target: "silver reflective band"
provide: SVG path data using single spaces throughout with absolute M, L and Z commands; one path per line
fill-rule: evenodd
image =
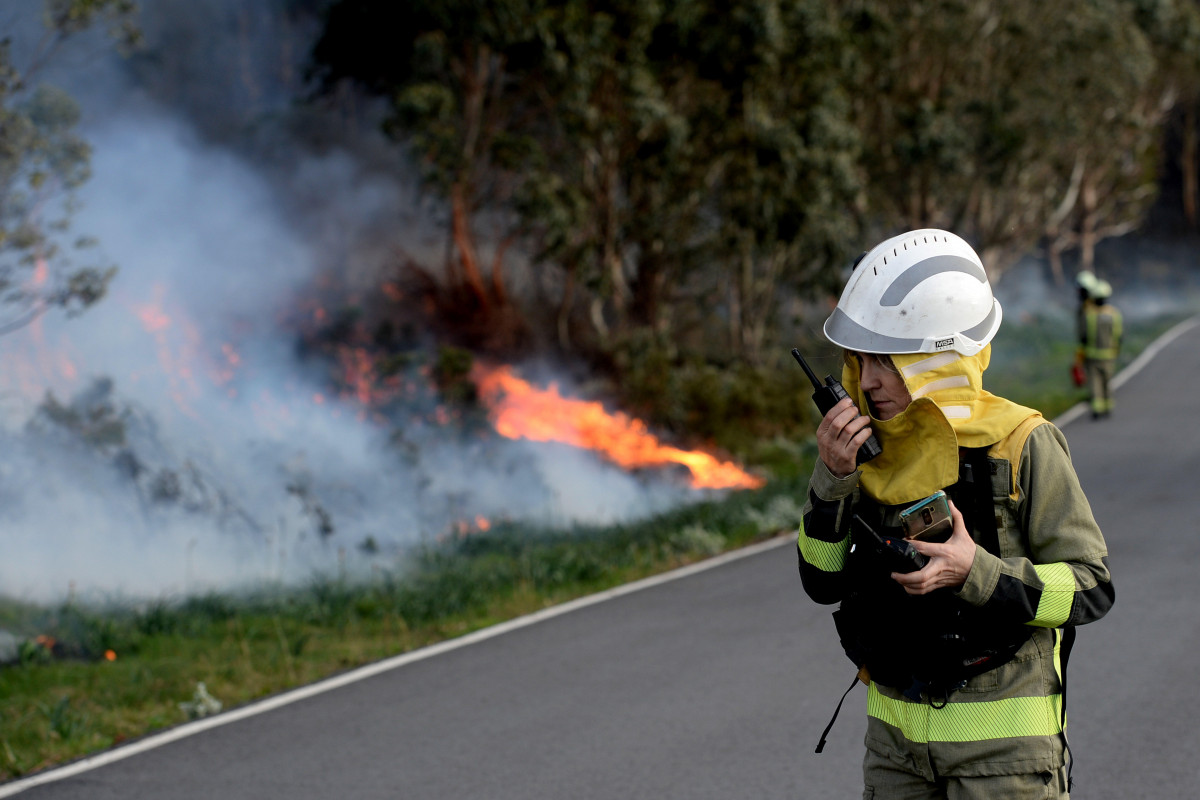
M 825 335 L 832 343 L 845 349 L 871 353 L 890 353 L 895 354 L 929 352 L 925 344 L 930 341 L 956 341 L 956 337 L 967 339 L 976 344 L 985 337 L 995 325 L 998 303 L 994 300 L 991 310 L 982 321 L 968 330 L 927 339 L 892 337 L 872 331 L 855 321 L 840 308 L 835 309 L 824 325 Z
M 975 278 L 981 283 L 987 283 L 986 274 L 981 266 L 968 259 L 953 255 L 942 255 L 931 257 L 913 265 L 900 274 L 888 287 L 880 300 L 880 306 L 895 306 L 900 304 L 909 293 L 924 281 L 936 275 L 951 272 L 960 272 Z
M 892 337 L 873 332 L 852 319 L 840 308 L 835 309 L 824 325 L 825 336 L 833 343 L 846 349 L 872 353 L 905 353 L 920 352 L 925 339 Z
M 988 315 L 977 325 L 965 331 L 963 331 L 959 334 L 976 342 L 980 341 L 991 329 L 995 323 L 995 318 L 997 313 L 998 305 L 998 301 L 993 301 L 991 309 Z

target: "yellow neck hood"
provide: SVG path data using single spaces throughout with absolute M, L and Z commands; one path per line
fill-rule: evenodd
M 971 357 L 954 352 L 891 355 L 913 400 L 906 410 L 886 422 L 872 417 L 871 425 L 882 447 L 882 455 L 861 466 L 860 487 L 879 503 L 890 505 L 912 503 L 958 481 L 959 447 L 987 447 L 1004 439 L 1023 421 L 1041 413 L 991 394 L 982 388 L 982 375 L 990 362 L 990 344 Z M 848 358 L 843 369 L 842 385 L 864 415 L 871 412 L 862 388 L 859 360 Z

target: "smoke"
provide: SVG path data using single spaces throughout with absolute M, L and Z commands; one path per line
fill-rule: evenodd
M 1097 250 L 1095 271 L 1114 286 L 1113 300 L 1127 320 L 1151 320 L 1162 317 L 1195 313 L 1200 307 L 1200 265 L 1195 256 L 1197 244 L 1195 236 L 1168 236 L 1142 237 L 1130 236 L 1102 242 Z M 1061 284 L 1054 280 L 1045 261 L 1035 256 L 1029 256 L 1005 273 L 995 287 L 995 294 L 1004 309 L 1005 324 L 1019 324 L 1031 318 L 1049 319 L 1073 326 L 1078 292 L 1074 277 L 1079 266 L 1068 258 Z
M 107 298 L 76 318 L 51 313 L 0 341 L 7 368 L 0 377 L 0 511 L 5 557 L 0 560 L 0 593 L 39 602 L 64 597 L 163 596 L 306 578 L 317 572 L 357 574 L 402 563 L 406 547 L 447 534 L 478 518 L 603 522 L 636 517 L 700 496 L 665 479 L 637 478 L 566 446 L 457 435 L 437 422 L 431 393 L 410 388 L 399 428 L 329 391 L 327 371 L 298 348 L 296 318 L 320 278 L 336 266 L 346 285 L 376 285 L 396 240 L 411 252 L 429 246 L 430 212 L 417 205 L 400 157 L 368 125 L 333 136 L 330 121 L 296 118 L 289 110 L 315 18 L 301 18 L 281 33 L 284 3 L 257 4 L 254 16 L 233 2 L 157 2 L 143 20 L 149 55 L 123 63 L 90 34 L 62 53 L 43 77 L 71 91 L 84 108 L 83 134 L 93 147 L 93 175 L 82 191 L 72 230 L 97 236 L 104 257 L 120 267 Z M 164 64 L 155 57 L 180 42 L 189 49 Z M 291 60 L 276 52 L 285 43 Z

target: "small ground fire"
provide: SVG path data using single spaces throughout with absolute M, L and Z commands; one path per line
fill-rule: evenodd
M 496 431 L 507 438 L 557 442 L 593 450 L 625 469 L 682 465 L 690 471 L 692 487 L 708 489 L 750 489 L 762 486 L 764 481 L 706 452 L 682 449 L 665 444 L 650 432 L 645 422 L 620 412 L 607 412 L 599 402 L 562 397 L 555 383 L 543 390 L 516 376 L 510 366 L 487 367 L 477 364 L 472 374 Z

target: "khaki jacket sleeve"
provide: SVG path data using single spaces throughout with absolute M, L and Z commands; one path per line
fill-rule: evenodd
M 1108 566 L 1108 550 L 1072 464 L 1065 436 L 1052 424 L 1044 424 L 1032 430 L 1025 444 L 1018 468 L 1019 495 L 1015 513 L 1020 535 L 1009 548 L 1016 551 L 1000 558 L 977 546 L 972 569 L 958 595 L 968 602 L 995 611 L 999 618 L 1044 627 L 1086 624 L 1102 617 L 1111 608 L 1115 597 Z
M 842 479 L 835 477 L 822 461 L 818 460 L 811 479 L 798 533 L 798 554 L 800 575 L 805 590 L 814 601 L 824 604 L 839 602 L 843 596 L 843 572 L 850 546 L 850 520 L 859 477 L 858 470 Z

